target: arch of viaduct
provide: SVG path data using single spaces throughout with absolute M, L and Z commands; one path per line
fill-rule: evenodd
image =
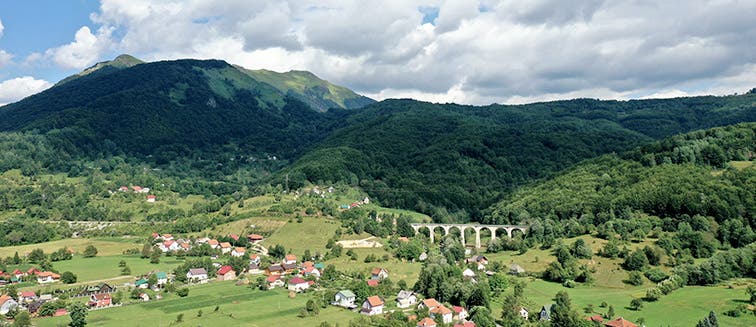
M 524 234 L 527 233 L 529 226 L 513 225 L 492 225 L 470 224 L 448 224 L 426 223 L 414 223 L 410 225 L 415 230 L 415 234 L 419 233 L 421 228 L 427 228 L 429 231 L 429 237 L 432 243 L 434 240 L 434 231 L 437 227 L 443 229 L 445 236 L 449 234 L 452 228 L 456 228 L 460 231 L 462 245 L 466 244 L 465 239 L 465 230 L 470 229 L 475 230 L 475 248 L 481 248 L 480 231 L 487 228 L 491 234 L 491 240 L 496 239 L 496 229 L 502 229 L 506 230 L 507 236 L 511 239 L 513 230 L 518 230 Z

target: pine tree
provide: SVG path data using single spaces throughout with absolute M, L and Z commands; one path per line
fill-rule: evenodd
M 86 306 L 82 303 L 76 303 L 72 304 L 69 308 L 70 315 L 71 321 L 69 324 L 70 327 L 82 327 L 87 324 L 86 319 L 88 312 Z
M 555 327 L 569 327 L 580 326 L 581 322 L 582 322 L 578 314 L 571 306 L 571 301 L 567 292 L 561 291 L 556 294 L 556 301 L 551 316 L 551 324 Z

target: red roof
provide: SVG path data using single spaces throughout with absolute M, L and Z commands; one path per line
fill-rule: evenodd
M 369 304 L 372 307 L 384 305 L 384 301 L 378 296 L 371 296 L 366 299 L 366 300 Z
M 463 307 L 459 306 L 453 306 L 452 310 L 456 313 L 458 314 L 464 311 L 466 311 L 467 310 Z
M 432 298 L 428 298 L 430 299 L 424 299 L 422 302 L 423 305 L 428 308 L 433 308 L 437 307 L 441 305 L 438 301 Z
M 36 293 L 32 291 L 22 291 L 20 295 L 22 297 L 35 297 L 36 295 Z
M 297 259 L 296 255 L 290 254 L 289 254 L 285 256 L 285 260 L 288 261 L 296 261 Z
M 255 260 L 259 258 L 259 256 L 257 254 L 253 253 L 249 255 L 249 257 L 251 260 Z
M 476 327 L 475 323 L 471 321 L 466 321 L 466 322 L 460 324 L 456 324 L 452 327 Z
M 265 238 L 261 235 L 257 234 L 249 234 L 248 237 L 249 240 L 251 240 L 255 241 L 264 239 Z
M 239 237 L 237 234 L 230 234 L 229 237 L 237 241 L 238 241 Z
M 368 280 L 367 283 L 368 286 L 373 287 L 377 287 L 379 284 L 379 280 Z
M 637 327 L 637 325 L 621 317 L 616 318 L 616 319 L 609 321 L 605 323 L 605 326 L 612 327 Z
M 212 239 L 208 241 L 208 244 L 211 245 L 218 245 L 219 243 L 216 239 Z
M 271 283 L 277 281 L 275 280 L 279 280 L 279 276 L 275 275 L 271 275 L 269 276 L 268 276 L 266 280 L 267 280 L 268 283 Z
M 111 295 L 107 293 L 103 293 L 99 294 L 94 294 L 93 296 L 95 300 L 100 301 L 105 300 L 109 300 L 111 299 Z
M 67 315 L 68 313 L 67 309 L 63 308 L 56 310 L 53 316 L 60 316 Z
M 427 317 L 419 321 L 417 324 L 418 327 L 426 327 L 437 326 L 436 322 L 432 319 Z
M 304 283 L 308 283 L 305 280 L 299 277 L 295 277 L 288 281 L 290 285 L 295 285 Z
M 242 254 L 246 252 L 246 249 L 243 247 L 235 247 L 235 252 L 239 253 L 243 253 Z
M 224 275 L 228 273 L 233 271 L 233 269 L 232 267 L 228 265 L 223 265 L 218 271 L 218 275 Z
M 19 275 L 24 273 L 18 269 L 15 269 L 13 272 L 14 275 Z
M 220 243 L 220 246 L 223 248 L 230 248 L 231 246 L 232 245 L 228 242 L 224 242 Z
M 156 196 L 154 195 L 149 195 L 148 194 L 147 199 L 156 199 Z
M 381 273 L 381 271 L 382 271 L 386 270 L 382 268 L 374 268 L 373 270 L 372 268 L 371 274 L 373 275 L 377 275 Z

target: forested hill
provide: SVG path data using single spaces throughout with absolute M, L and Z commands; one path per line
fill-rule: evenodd
M 94 153 L 123 153 L 129 155 L 151 155 L 159 161 L 167 161 L 179 156 L 205 151 L 222 151 L 221 146 L 235 144 L 247 155 L 265 153 L 290 158 L 299 154 L 311 144 L 326 136 L 343 114 L 335 110 L 321 114 L 304 103 L 266 83 L 258 81 L 236 67 L 217 60 L 180 60 L 139 64 L 119 57 L 123 64 L 100 64 L 43 92 L 0 108 L 0 131 L 34 131 L 49 135 L 57 144 L 73 153 L 87 155 Z
M 669 230 L 675 230 L 680 222 L 690 223 L 694 229 L 717 230 L 709 226 L 719 226 L 718 235 L 721 241 L 738 247 L 755 241 L 752 230 L 756 225 L 756 123 L 744 123 L 738 125 L 693 132 L 673 137 L 620 154 L 609 154 L 582 163 L 550 179 L 518 190 L 491 208 L 490 215 L 486 215 L 485 223 L 512 223 L 562 221 L 561 225 L 598 226 L 616 218 L 627 219 L 641 214 L 663 220 L 658 224 Z
M 367 108 L 347 119 L 348 126 L 337 131 L 279 175 L 295 183 L 344 181 L 361 186 L 384 205 L 411 209 L 430 214 L 437 220 L 481 219 L 480 209 L 487 207 L 518 186 L 549 176 L 580 161 L 607 153 L 624 151 L 663 137 L 698 129 L 756 120 L 756 94 L 724 97 L 699 97 L 662 100 L 604 101 L 582 99 L 514 106 L 497 105 L 482 107 L 432 104 L 409 100 L 387 100 Z

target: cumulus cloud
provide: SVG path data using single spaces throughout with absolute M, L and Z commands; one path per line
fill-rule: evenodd
M 74 41 L 68 44 L 55 48 L 46 51 L 46 55 L 52 58 L 55 63 L 63 67 L 68 68 L 82 69 L 93 64 L 99 59 L 101 55 L 108 47 L 110 42 L 109 38 L 112 30 L 109 28 L 100 28 L 96 35 L 92 33 L 89 27 L 83 25 L 75 34 Z
M 0 50 L 0 68 L 4 67 L 6 65 L 11 62 L 12 56 L 12 55 L 1 49 Z M 4 27 L 1 20 L 0 21 L 0 37 L 2 37 L 3 33 Z
M 78 31 L 74 42 L 53 50 L 55 62 L 68 67 L 82 67 L 92 63 L 107 49 L 133 54 L 148 60 L 186 58 L 218 58 L 250 68 L 265 68 L 282 71 L 293 69 L 310 70 L 322 77 L 377 98 L 408 96 L 429 101 L 483 104 L 494 102 L 515 103 L 576 97 L 625 98 L 709 93 L 731 93 L 753 87 L 756 61 L 756 27 L 751 13 L 756 12 L 756 1 L 672 1 L 538 0 L 526 1 L 504 0 L 395 0 L 364 2 L 337 0 L 263 0 L 252 2 L 241 0 L 216 1 L 204 0 L 102 0 L 99 10 L 90 17 L 99 29 L 94 35 L 87 27 Z M 425 19 L 428 12 L 438 13 L 434 20 Z
M 43 80 L 33 78 L 33 77 L 26 76 L 11 79 L 0 82 L 0 105 L 2 105 L 20 100 L 28 96 L 42 91 L 52 86 L 50 82 Z

